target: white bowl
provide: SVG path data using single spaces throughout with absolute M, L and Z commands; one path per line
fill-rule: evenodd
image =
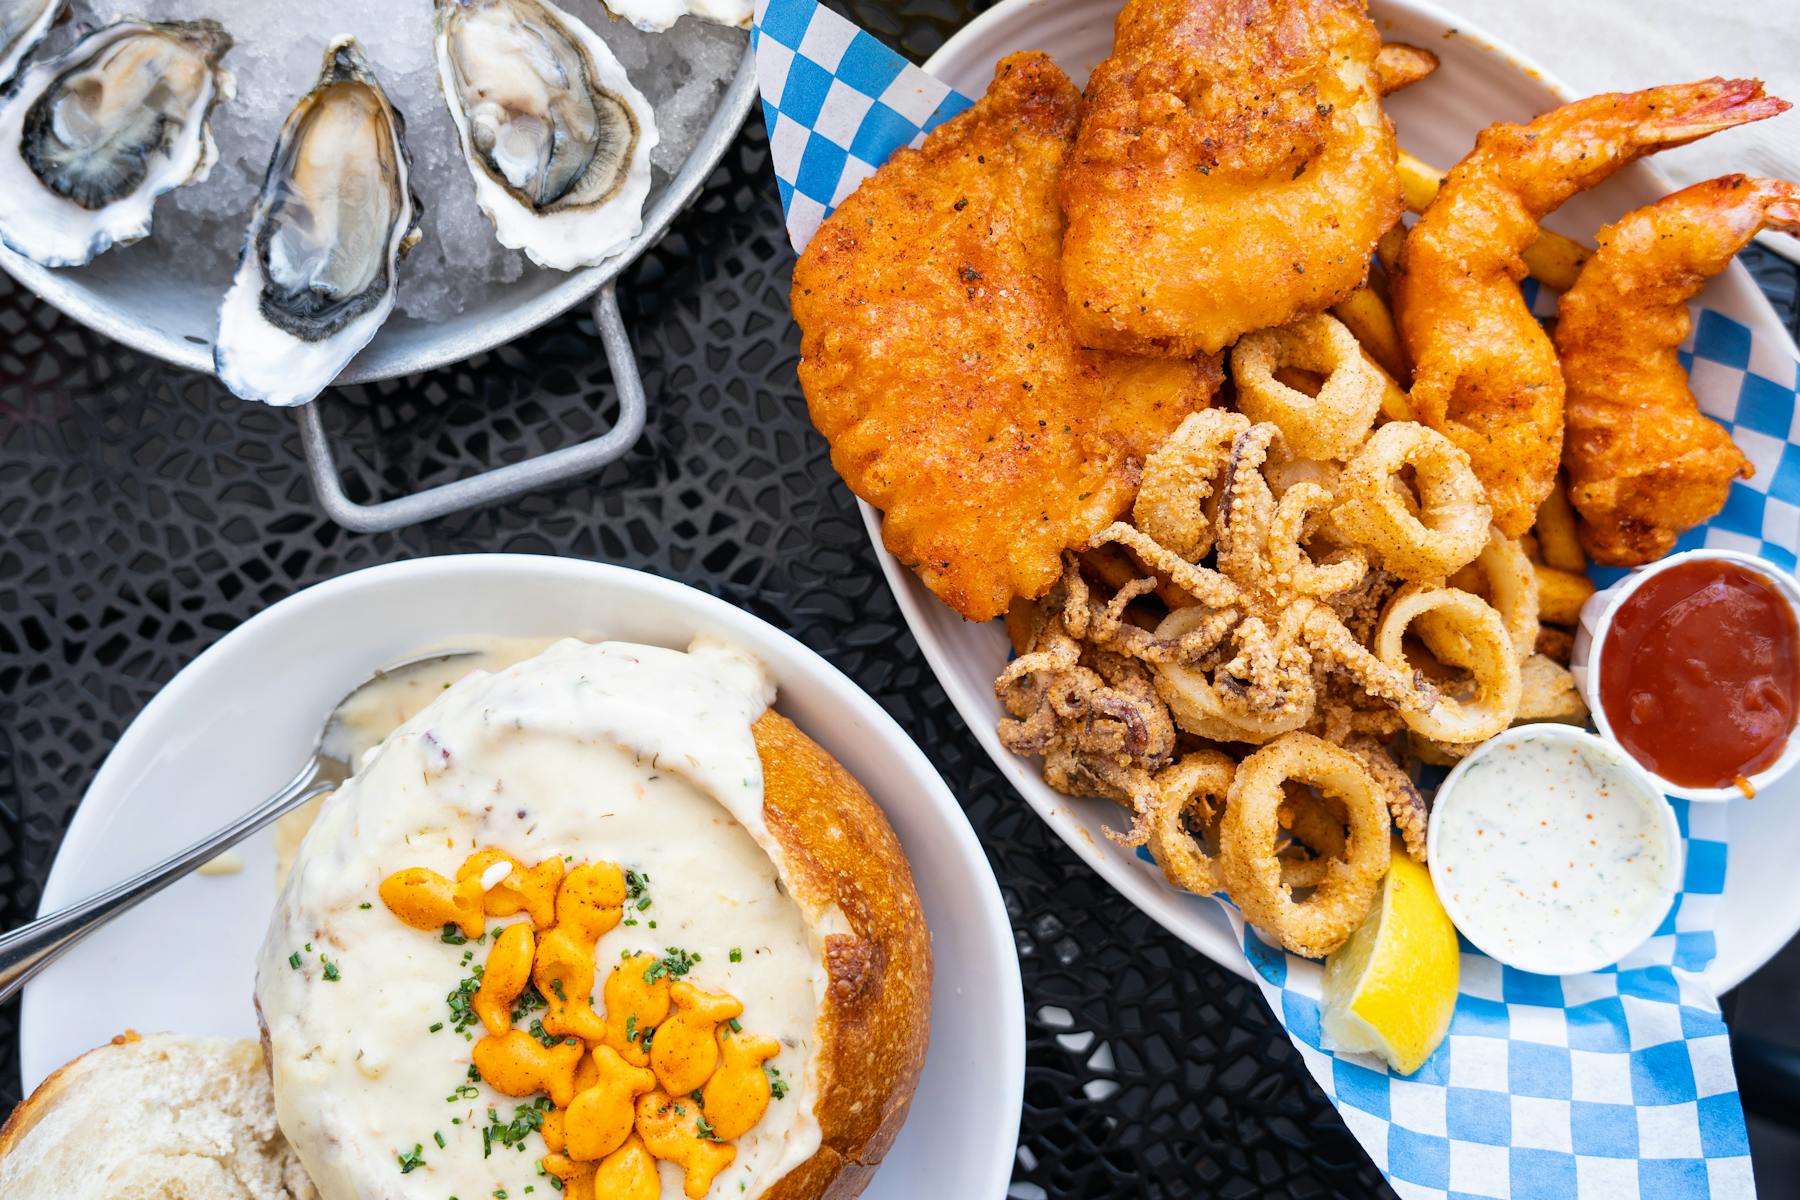
M 1718 561 L 1735 563 L 1764 578 L 1784 597 L 1800 623 L 1800 587 L 1793 575 L 1766 560 L 1744 553 L 1720 549 L 1702 548 L 1675 554 L 1638 568 L 1588 598 L 1581 610 L 1570 667 L 1600 734 L 1614 745 L 1620 745 L 1601 702 L 1599 665 L 1607 631 L 1620 604 L 1653 577 L 1674 566 L 1693 561 Z M 1646 764 L 1639 764 L 1668 794 L 1695 801 L 1720 802 L 1743 798 L 1744 793 L 1736 786 L 1700 787 L 1681 785 L 1663 778 Z M 1773 764 L 1748 779 L 1754 793 L 1760 797 L 1800 761 L 1800 737 L 1791 732 L 1782 754 Z
M 1212 960 L 1250 980 L 1254 975 L 1219 904 L 1181 892 L 1169 886 L 1154 865 L 1107 840 L 1102 829 L 1122 823 L 1119 807 L 1108 801 L 1065 797 L 1044 785 L 1035 762 L 1012 755 L 998 742 L 996 724 L 1003 714 L 991 686 L 1008 657 L 1008 642 L 999 623 L 970 624 L 936 599 L 915 576 L 880 546 L 880 514 L 865 504 L 862 515 L 879 560 L 920 647 L 955 707 L 1003 776 L 1076 853 L 1131 902 Z M 1468 151 L 1477 132 L 1494 121 L 1527 119 L 1573 94 L 1459 17 L 1419 0 L 1371 0 L 1370 9 L 1385 38 L 1429 47 L 1443 62 L 1437 75 L 1386 100 L 1404 146 L 1427 161 L 1448 166 Z M 1800 931 L 1800 887 L 1788 848 L 1800 841 L 1800 775 L 1783 782 L 1767 804 L 1737 805 L 1731 811 L 1729 870 L 1717 924 L 1717 955 L 1704 978 L 1716 992 L 1736 985 Z M 984 93 L 997 60 L 1016 50 L 1043 49 L 1080 83 L 1109 52 L 1120 0 L 1003 0 L 953 36 L 925 65 L 929 71 L 970 96 Z M 1638 163 L 1558 211 L 1546 224 L 1586 240 L 1600 225 L 1675 189 L 1651 164 Z M 1709 285 L 1701 298 L 1707 306 L 1753 328 L 1769 347 L 1791 346 L 1785 329 L 1744 268 L 1736 265 Z
M 930 1048 L 909 1120 L 864 1197 L 885 1200 L 934 1195 L 1000 1200 L 1011 1176 L 1023 1090 L 1023 996 L 1011 927 L 987 860 L 958 805 L 922 753 L 876 703 L 818 655 L 763 621 L 688 587 L 613 566 L 527 555 L 471 555 L 417 560 L 363 570 L 308 589 L 269 608 L 224 637 L 176 676 L 126 730 L 79 807 L 49 875 L 42 911 L 66 906 L 208 833 L 283 783 L 302 760 L 324 713 L 361 677 L 412 650 L 472 632 L 528 637 L 577 634 L 684 647 L 697 632 L 721 635 L 761 657 L 779 682 L 778 708 L 842 761 L 873 792 L 906 847 L 933 936 L 935 970 Z M 245 871 L 233 876 L 189 877 L 92 935 L 26 987 L 21 1022 L 23 1083 L 30 1089 L 59 1065 L 127 1028 L 256 1037 L 251 995 L 255 959 L 274 899 L 272 838 L 267 833 L 244 846 Z
M 1548 975 L 1585 973 L 1616 963 L 1649 939 L 1665 919 L 1683 876 L 1684 852 L 1678 819 L 1653 778 L 1627 753 L 1611 741 L 1566 724 L 1538 723 L 1509 728 L 1461 760 L 1440 785 L 1432 810 L 1427 837 L 1427 859 L 1437 895 L 1457 930 L 1489 956 L 1519 970 Z M 1439 851 L 1439 833 L 1445 813 L 1455 811 L 1459 796 L 1467 796 L 1457 785 L 1477 763 L 1527 740 L 1573 746 L 1619 768 L 1631 784 L 1649 825 L 1664 851 L 1659 903 L 1651 904 L 1636 923 L 1616 931 L 1598 952 L 1583 956 L 1563 946 L 1544 946 L 1531 953 L 1501 953 L 1491 941 L 1482 937 L 1481 914 L 1466 910 L 1459 902 L 1459 894 L 1448 874 L 1457 864 Z

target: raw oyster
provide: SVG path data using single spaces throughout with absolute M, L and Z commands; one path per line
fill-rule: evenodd
M 205 178 L 217 154 L 207 124 L 213 105 L 231 94 L 231 77 L 218 66 L 233 41 L 215 20 L 163 23 L 123 20 L 88 34 L 59 57 L 28 66 L 0 104 L 0 239 L 15 251 L 46 266 L 81 265 L 115 244 L 129 243 L 148 235 L 155 198 L 172 189 Z
M 386 320 L 395 305 L 395 279 L 399 258 L 418 241 L 419 201 L 411 192 L 411 161 L 404 141 L 404 121 L 362 59 L 353 38 L 340 38 L 328 48 L 318 84 L 299 101 L 284 123 L 245 237 L 239 265 L 222 307 L 213 360 L 220 378 L 236 395 L 283 407 L 307 402 L 332 381 Z
M 23 61 L 48 32 L 65 8 L 67 0 L 0 0 L 0 87 L 4 86 L 17 72 Z
M 538 265 L 566 271 L 595 264 L 620 251 L 642 228 L 643 207 L 651 182 L 650 152 L 659 139 L 651 107 L 598 35 L 545 0 L 435 0 L 439 77 L 482 208 L 494 223 L 500 244 L 522 250 Z

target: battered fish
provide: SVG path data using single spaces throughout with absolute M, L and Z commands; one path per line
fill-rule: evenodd
M 930 135 L 919 150 L 900 150 L 823 224 L 796 266 L 790 302 L 803 334 L 799 375 L 813 421 L 830 443 L 833 464 L 855 493 L 884 511 L 884 544 L 947 603 L 970 620 L 987 620 L 1004 612 L 1013 596 L 1039 597 L 1057 580 L 1064 548 L 1077 547 L 1131 507 L 1144 458 L 1187 414 L 1204 407 L 1220 382 L 1219 362 L 1132 358 L 1083 350 L 1069 327 L 1057 271 L 1063 227 L 1054 192 L 1073 134 L 1079 93 L 1047 55 L 1027 52 L 1001 61 L 986 97 Z
M 1382 44 L 1360 0 L 1131 0 L 1117 18 L 1114 53 L 1095 70 L 1086 91 L 1075 149 L 1060 190 L 1068 223 L 1062 274 L 1078 339 L 1084 345 L 1117 351 L 1178 356 L 1221 350 L 1245 332 L 1285 323 L 1343 300 L 1366 276 L 1373 245 L 1403 211 L 1393 128 L 1380 107 L 1375 63 Z

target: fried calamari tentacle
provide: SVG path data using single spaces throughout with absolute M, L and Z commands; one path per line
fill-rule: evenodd
M 1329 608 L 1316 608 L 1309 613 L 1302 636 L 1313 652 L 1327 663 L 1351 676 L 1365 692 L 1405 712 L 1429 711 L 1440 699 L 1437 691 L 1403 660 L 1397 664 L 1386 662 L 1360 643 Z
M 1240 584 L 1255 587 L 1264 581 L 1269 530 L 1275 508 L 1275 499 L 1259 470 L 1268 457 L 1271 444 L 1279 435 L 1279 427 L 1267 422 L 1252 425 L 1233 441 L 1221 486 L 1218 516 L 1217 560 L 1220 572 Z
M 1235 767 L 1234 761 L 1216 750 L 1200 750 L 1186 755 L 1154 777 L 1149 821 L 1148 850 L 1172 885 L 1205 896 L 1224 887 L 1215 852 L 1206 843 L 1217 844 L 1218 830 Z
M 1422 864 L 1427 861 L 1426 845 L 1430 809 L 1411 777 L 1394 759 L 1382 741 L 1368 735 L 1352 735 L 1341 744 L 1360 759 L 1381 788 L 1393 826 L 1400 832 L 1408 857 Z
M 1410 669 L 1402 639 L 1409 628 L 1414 628 L 1427 648 L 1442 662 L 1469 671 L 1472 678 L 1473 695 L 1464 699 L 1440 693 L 1436 706 L 1403 713 L 1409 727 L 1431 738 L 1449 742 L 1479 741 L 1497 734 L 1511 723 L 1518 709 L 1521 689 L 1519 662 L 1503 620 L 1493 608 L 1469 592 L 1414 583 L 1402 588 L 1390 601 L 1375 635 L 1375 655 L 1396 672 Z M 1437 620 L 1419 621 L 1424 614 L 1437 614 Z
M 1306 733 L 1290 733 L 1257 751 L 1239 765 L 1228 794 L 1221 830 L 1222 864 L 1229 893 L 1248 921 L 1293 953 L 1319 958 L 1338 948 L 1370 911 L 1389 861 L 1389 817 L 1377 783 L 1357 755 Z M 1307 784 L 1335 798 L 1345 809 L 1348 836 L 1343 858 L 1333 860 L 1307 900 L 1295 901 L 1275 853 L 1285 782 Z
M 1228 643 L 1235 651 L 1234 658 L 1209 672 L 1205 665 L 1159 664 L 1154 673 L 1156 690 L 1181 730 L 1215 741 L 1261 743 L 1307 724 L 1313 715 L 1315 699 L 1309 670 L 1296 670 L 1293 648 L 1276 649 L 1265 625 L 1254 617 L 1237 625 Z
M 1324 313 L 1314 313 L 1281 327 L 1245 334 L 1233 347 L 1230 358 L 1239 410 L 1253 421 L 1275 423 L 1293 454 L 1305 459 L 1332 460 L 1346 458 L 1363 441 L 1381 404 L 1383 383 L 1378 369 L 1364 355 L 1356 338 L 1343 323 Z M 1314 396 L 1277 378 L 1282 368 L 1297 369 L 1323 378 Z
M 1441 579 L 1477 557 L 1486 541 L 1491 516 L 1480 483 L 1470 466 L 1469 456 L 1436 431 L 1412 422 L 1390 422 L 1376 431 L 1350 461 L 1341 477 L 1335 525 L 1358 543 L 1373 551 L 1387 570 L 1408 580 Z M 1416 514 L 1408 507 L 1408 496 L 1394 484 L 1405 467 L 1413 468 L 1420 503 Z
M 1224 467 L 1235 439 L 1249 427 L 1249 420 L 1241 414 L 1221 409 L 1206 409 L 1189 415 L 1163 443 L 1146 458 L 1141 483 L 1132 511 L 1133 523 L 1148 537 L 1189 562 L 1196 562 L 1211 550 L 1215 533 L 1204 503 L 1214 495 L 1214 484 Z
M 1119 544 L 1128 547 L 1149 567 L 1169 575 L 1174 583 L 1201 603 L 1214 609 L 1227 609 L 1242 603 L 1242 592 L 1230 579 L 1217 571 L 1191 563 L 1160 544 L 1138 529 L 1124 522 L 1116 522 L 1094 535 L 1091 545 Z
M 1326 512 L 1334 502 L 1332 494 L 1317 483 L 1304 480 L 1289 487 L 1277 502 L 1267 535 L 1268 574 L 1272 585 L 1279 593 L 1321 599 L 1334 597 L 1357 587 L 1368 569 L 1367 558 L 1359 548 L 1337 550 L 1322 563 L 1315 563 L 1302 544 L 1310 535 L 1316 515 Z
M 1112 621 L 1103 611 L 1093 619 L 1111 624 L 1096 624 L 1091 634 L 1096 645 L 1151 665 L 1171 663 L 1208 669 L 1215 664 L 1215 652 L 1226 642 L 1240 615 L 1233 609 L 1214 610 L 1197 604 L 1172 611 L 1154 630 L 1146 630 L 1127 621 Z

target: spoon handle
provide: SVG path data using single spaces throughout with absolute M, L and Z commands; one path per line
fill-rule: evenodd
M 316 754 L 292 780 L 261 804 L 213 834 L 131 878 L 74 905 L 40 918 L 0 936 L 0 1004 L 10 998 L 24 983 L 85 935 L 160 891 L 195 868 L 309 800 L 330 791 L 337 783 Z

